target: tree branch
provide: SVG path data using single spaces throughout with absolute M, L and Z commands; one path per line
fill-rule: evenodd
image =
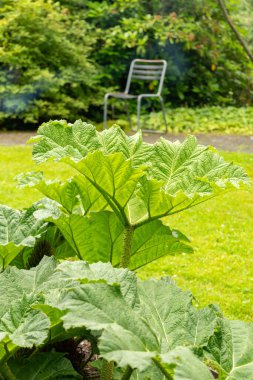
M 229 15 L 225 5 L 224 0 L 217 0 L 220 7 L 223 13 L 225 19 L 234 33 L 237 39 L 244 50 L 248 57 L 251 61 L 253 64 L 253 56 L 248 47 L 246 43 L 234 25 Z

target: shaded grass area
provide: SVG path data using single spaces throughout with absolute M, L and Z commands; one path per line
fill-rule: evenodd
M 168 256 L 151 264 L 139 271 L 139 276 L 143 278 L 151 277 L 172 276 L 178 285 L 184 289 L 190 289 L 201 306 L 211 303 L 219 304 L 225 315 L 233 319 L 253 320 L 253 230 L 252 226 L 253 214 L 253 198 L 252 189 L 248 191 L 236 191 L 226 194 L 183 213 L 166 218 L 166 222 L 172 227 L 179 229 L 189 237 L 195 250 L 194 255 L 184 255 L 172 257 Z M 42 170 L 48 178 L 68 178 L 74 174 L 73 169 L 69 168 L 62 164 L 48 163 L 36 167 L 31 159 L 31 147 L 14 146 L 12 147 L 0 147 L 0 161 L 1 165 L 0 178 L 0 202 L 16 208 L 23 208 L 42 197 L 38 191 L 33 189 L 18 189 L 14 180 L 15 176 L 21 172 L 36 170 Z M 221 153 L 225 158 L 244 167 L 249 175 L 253 178 L 253 155 L 240 153 Z

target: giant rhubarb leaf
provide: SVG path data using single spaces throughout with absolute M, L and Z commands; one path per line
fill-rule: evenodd
M 47 224 L 43 221 L 35 219 L 33 215 L 36 209 L 36 204 L 27 210 L 21 212 L 4 205 L 0 205 L 0 265 L 2 269 L 6 268 L 25 246 L 32 247 L 36 243 L 36 238 L 39 238 L 46 228 Z
M 219 322 L 219 327 L 213 337 L 211 337 L 208 347 L 208 352 L 207 357 L 214 362 L 214 367 L 219 371 L 219 380 L 244 380 L 252 378 L 253 370 L 253 324 L 240 321 L 229 321 L 225 319 L 221 319 Z
M 64 354 L 57 352 L 44 352 L 36 354 L 36 355 L 26 359 L 16 358 L 8 363 L 11 370 L 17 379 L 22 380 L 55 380 L 59 379 L 66 380 L 82 379 L 83 377 L 74 370 L 72 365 L 70 361 L 64 357 Z
M 69 124 L 65 121 L 53 121 L 43 124 L 38 130 L 38 135 L 30 139 L 30 142 L 35 142 L 33 150 L 33 156 L 36 162 L 40 163 L 49 159 L 60 160 L 67 157 L 72 157 L 74 161 L 78 161 L 84 157 L 90 152 L 99 150 L 106 154 L 121 152 L 126 159 L 132 159 L 136 165 L 146 163 L 153 151 L 152 145 L 143 142 L 141 134 L 137 134 L 129 137 L 119 128 L 113 128 L 101 132 L 97 132 L 95 127 L 79 120 L 73 124 Z
M 46 183 L 40 179 L 36 186 L 47 196 L 60 204 L 62 213 L 49 219 L 58 226 L 65 238 L 79 257 L 93 262 L 99 260 L 112 262 L 116 267 L 120 262 L 134 270 L 166 254 L 182 253 L 191 251 L 183 234 L 172 231 L 158 219 L 185 210 L 213 197 L 242 183 L 247 183 L 248 179 L 243 169 L 225 161 L 211 150 L 198 144 L 194 137 L 189 137 L 182 143 L 161 139 L 153 145 L 145 144 L 140 133 L 129 137 L 119 128 L 115 127 L 98 133 L 93 127 L 80 121 L 70 125 L 64 121 L 44 123 L 39 129 L 38 137 L 34 139 L 33 156 L 38 163 L 51 159 L 64 162 L 75 168 L 80 173 L 66 184 Z M 124 250 L 123 243 L 127 239 L 131 248 Z M 114 213 L 114 215 L 106 214 L 105 211 Z M 127 231 L 132 231 L 130 239 Z
M 96 261 L 110 262 L 116 267 L 121 264 L 122 249 L 125 230 L 124 225 L 120 222 L 115 214 L 109 211 L 102 211 L 95 213 L 91 213 L 89 217 L 75 214 L 67 215 L 62 213 L 57 219 L 49 218 L 59 229 L 70 245 L 79 257 L 90 262 L 98 262 Z M 160 220 L 155 220 L 149 222 L 133 231 L 133 235 L 130 256 L 130 261 L 129 268 L 134 270 L 143 266 L 167 254 L 174 255 L 180 253 L 192 253 L 192 248 L 188 245 L 189 241 L 183 234 L 176 230 L 172 230 L 167 226 L 163 225 Z
M 50 325 L 49 319 L 41 311 L 32 309 L 32 306 L 42 302 L 42 298 L 39 296 L 24 294 L 22 298 L 11 303 L 9 310 L 2 316 L 0 324 L 0 341 L 6 340 L 19 347 L 31 347 L 34 345 L 40 345 L 46 340 Z
M 79 121 L 72 125 L 65 122 L 52 122 L 42 125 L 39 129 L 33 150 L 33 157 L 38 162 L 43 162 L 48 159 L 63 160 L 77 169 L 104 198 L 109 206 L 117 213 L 120 219 L 134 225 L 146 222 L 151 218 L 157 218 L 177 212 L 193 206 L 241 183 L 247 183 L 248 179 L 243 169 L 230 163 L 226 163 L 223 159 L 208 148 L 197 144 L 195 137 L 189 137 L 183 143 L 177 142 L 172 143 L 162 138 L 152 146 L 143 142 L 140 133 L 128 138 L 120 128 L 114 128 L 101 132 L 96 132 L 94 127 L 84 124 Z M 61 139 L 56 143 L 61 130 L 62 134 Z M 82 135 L 81 139 L 77 140 L 76 136 Z
M 12 351 L 16 347 L 30 347 L 33 345 L 40 345 L 47 338 L 51 323 L 51 328 L 61 323 L 60 317 L 61 313 L 51 308 L 47 308 L 43 301 L 53 299 L 56 303 L 62 292 L 66 292 L 67 289 L 78 288 L 82 282 L 87 283 L 101 283 L 117 284 L 126 302 L 131 308 L 136 306 L 138 302 L 136 282 L 136 277 L 133 273 L 126 269 L 115 269 L 109 264 L 98 263 L 90 265 L 82 261 L 74 262 L 64 262 L 60 264 L 53 258 L 44 257 L 38 266 L 28 270 L 21 270 L 14 267 L 9 267 L 0 274 L 0 285 L 1 289 L 0 298 L 0 342 L 5 342 L 12 343 Z M 57 335 L 65 331 L 60 328 Z M 48 317 L 44 314 L 41 312 L 48 312 Z M 54 330 L 52 335 L 56 334 Z
M 117 362 L 120 367 L 130 366 L 141 371 L 148 370 L 158 357 L 165 362 L 162 355 L 169 353 L 179 345 L 197 348 L 205 347 L 213 334 L 216 324 L 216 311 L 211 307 L 198 310 L 191 305 L 192 297 L 190 293 L 181 291 L 171 282 L 153 280 L 138 284 L 139 305 L 133 310 L 117 287 L 104 284 L 86 284 L 74 289 L 67 290 L 57 301 L 51 299 L 51 306 L 56 307 L 64 311 L 63 322 L 66 329 L 85 327 L 92 330 L 103 330 L 99 344 L 100 352 L 106 360 Z

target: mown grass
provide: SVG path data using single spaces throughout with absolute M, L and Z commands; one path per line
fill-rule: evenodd
M 184 289 L 190 289 L 195 296 L 198 303 L 202 306 L 211 303 L 219 304 L 225 316 L 234 319 L 253 320 L 253 230 L 252 226 L 253 214 L 253 195 L 251 191 L 236 191 L 226 194 L 190 210 L 166 219 L 170 226 L 179 229 L 189 237 L 195 250 L 194 254 L 171 257 L 167 256 L 139 271 L 140 278 L 167 276 L 172 276 L 178 285 Z M 61 164 L 51 163 L 35 167 L 31 159 L 31 147 L 13 146 L 15 147 L 0 147 L 0 202 L 16 208 L 24 208 L 42 196 L 34 189 L 18 189 L 13 178 L 21 172 L 36 170 L 43 170 L 48 178 L 67 178 L 73 174 L 72 170 Z M 225 158 L 244 167 L 248 174 L 253 178 L 253 155 L 240 153 L 222 153 Z

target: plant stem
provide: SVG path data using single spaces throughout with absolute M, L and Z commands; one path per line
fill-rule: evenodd
M 128 268 L 130 263 L 131 253 L 132 241 L 134 233 L 134 227 L 130 225 L 126 225 L 124 230 L 123 245 L 123 250 L 121 258 L 121 267 L 126 268 Z
M 121 379 L 122 380 L 129 380 L 133 372 L 133 369 L 129 366 L 127 366 L 126 370 Z
M 101 375 L 100 380 L 112 380 L 113 378 L 114 361 L 113 363 L 112 361 L 110 362 L 104 361 L 101 372 Z
M 172 376 L 166 369 L 159 360 L 160 359 L 154 358 L 152 359 L 153 361 L 160 370 L 168 380 L 173 380 L 173 377 Z
M 1 374 L 5 380 L 17 380 L 15 376 L 10 369 L 7 363 L 4 363 L 1 368 L 0 370 Z

